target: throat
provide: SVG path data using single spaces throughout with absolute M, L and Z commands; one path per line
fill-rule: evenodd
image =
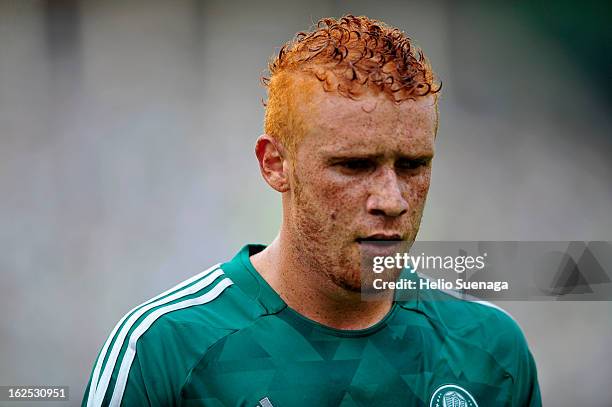
M 366 329 L 375 325 L 387 316 L 391 310 L 393 302 L 393 297 L 392 293 L 385 297 L 367 301 L 363 300 L 360 292 L 344 288 L 337 284 L 324 273 L 319 270 L 304 269 L 304 265 L 299 262 L 292 262 L 288 250 L 282 250 L 277 239 L 264 250 L 251 257 L 251 261 L 255 269 L 261 276 L 279 295 L 291 309 L 306 318 L 328 327 L 343 330 L 357 330 Z

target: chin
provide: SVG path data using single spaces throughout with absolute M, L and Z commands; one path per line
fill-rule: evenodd
M 319 257 L 319 269 L 323 271 L 326 277 L 336 286 L 348 292 L 357 293 L 361 293 L 361 276 L 362 258 L 357 243 L 340 248 L 336 248 L 332 250 L 328 250 L 324 255 Z
M 349 279 L 336 276 L 332 278 L 333 283 L 340 288 L 346 291 L 359 294 L 361 293 L 361 282 L 353 279 Z
M 358 265 L 357 267 L 353 264 L 349 265 L 339 266 L 336 270 L 332 270 L 328 275 L 330 279 L 335 285 L 344 290 L 355 293 L 361 293 L 361 280 L 360 276 L 361 272 Z

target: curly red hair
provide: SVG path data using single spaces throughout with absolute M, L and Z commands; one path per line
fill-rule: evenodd
M 295 112 L 296 81 L 305 75 L 318 80 L 326 92 L 336 92 L 343 96 L 356 99 L 368 91 L 383 92 L 395 103 L 440 92 L 441 84 L 434 83 L 434 74 L 428 61 L 421 50 L 413 45 L 412 41 L 400 30 L 364 16 L 347 15 L 339 19 L 325 18 L 319 20 L 314 31 L 300 32 L 291 40 L 282 46 L 277 56 L 272 59 L 268 66 L 270 77 L 263 77 L 262 81 L 268 88 L 268 101 L 266 105 L 265 132 L 284 142 L 291 151 L 297 142 L 295 135 L 301 135 L 304 124 Z M 307 93 L 309 89 L 302 89 Z

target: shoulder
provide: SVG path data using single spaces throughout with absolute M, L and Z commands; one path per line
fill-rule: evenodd
M 215 341 L 219 335 L 240 329 L 262 313 L 247 296 L 246 297 L 224 270 L 223 265 L 218 264 L 214 266 L 135 308 L 135 315 L 139 315 L 135 323 L 143 334 L 141 338 L 143 344 L 157 340 L 170 341 L 195 336 L 206 336 Z
M 163 404 L 175 397 L 189 371 L 215 342 L 247 325 L 258 316 L 259 311 L 225 273 L 221 264 L 217 264 L 130 310 L 116 325 L 106 341 L 97 359 L 92 374 L 87 405 L 114 405 L 114 401 L 123 400 L 138 388 L 146 389 L 155 388 L 157 393 L 146 395 L 149 400 L 153 399 Z
M 512 357 L 528 354 L 528 345 L 522 330 L 518 323 L 510 313 L 495 304 L 471 296 L 467 296 L 452 290 L 428 290 L 420 295 L 418 307 L 437 328 L 444 335 L 450 338 L 460 338 L 484 349 L 502 359 L 507 359 L 507 365 L 511 365 Z
M 183 348 L 195 347 L 205 348 L 223 336 L 241 329 L 262 313 L 242 292 L 225 272 L 222 264 L 217 264 L 132 309 L 119 322 L 113 332 L 115 346 L 119 346 L 119 341 L 130 347 L 138 346 L 139 351 L 160 345 L 167 347 L 174 343 Z
M 488 366 L 500 367 L 511 377 L 513 398 L 518 401 L 512 405 L 529 406 L 542 406 L 538 382 L 536 365 L 522 330 L 514 318 L 507 312 L 497 305 L 450 290 L 427 289 L 418 291 L 417 295 L 404 302 L 400 302 L 400 306 L 408 312 L 412 312 L 421 319 L 420 325 L 427 328 L 433 342 L 441 344 L 447 350 L 452 350 L 463 366 L 478 366 L 481 370 Z

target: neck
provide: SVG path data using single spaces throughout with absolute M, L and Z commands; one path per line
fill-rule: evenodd
M 304 316 L 321 324 L 334 328 L 348 330 L 364 329 L 374 325 L 386 316 L 392 305 L 392 291 L 384 300 L 370 301 L 363 301 L 360 294 L 339 287 L 329 280 L 321 270 L 312 270 L 298 257 L 303 253 L 299 252 L 296 245 L 291 244 L 281 228 L 281 233 L 267 248 L 251 257 L 252 264 L 259 273 L 292 309 Z

